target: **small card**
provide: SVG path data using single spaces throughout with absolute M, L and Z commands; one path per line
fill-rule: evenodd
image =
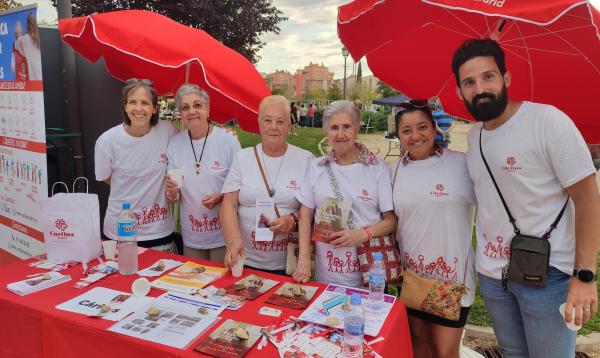
M 342 310 L 343 305 L 347 303 L 348 301 L 348 296 L 345 294 L 341 294 L 323 302 L 323 306 L 324 310 L 328 316 L 333 314 L 335 312 Z
M 274 207 L 274 200 L 268 197 L 256 198 L 256 205 L 255 218 L 256 218 L 255 225 L 255 241 L 273 241 L 274 233 L 270 229 L 271 224 L 276 218 Z
M 258 312 L 259 314 L 264 315 L 275 317 L 279 317 L 282 313 L 282 311 L 278 309 L 273 308 L 264 306 L 265 307 L 261 307 Z

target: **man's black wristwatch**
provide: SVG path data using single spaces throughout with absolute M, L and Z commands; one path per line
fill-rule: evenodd
M 577 277 L 580 281 L 588 283 L 589 282 L 596 281 L 597 277 L 591 270 L 587 269 L 575 269 L 574 268 L 572 277 Z

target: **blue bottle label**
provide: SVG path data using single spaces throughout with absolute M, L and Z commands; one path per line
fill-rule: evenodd
M 135 235 L 136 235 L 136 224 L 133 220 L 132 222 L 119 222 L 118 224 L 118 228 L 117 232 L 118 236 L 123 237 L 131 237 Z
M 346 324 L 344 328 L 348 333 L 354 336 L 364 335 L 364 324 L 359 325 L 357 324 Z

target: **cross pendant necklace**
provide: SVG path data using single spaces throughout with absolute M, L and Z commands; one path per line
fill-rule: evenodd
M 200 164 L 204 152 L 208 137 L 210 129 L 210 124 L 209 122 L 206 134 L 204 143 L 203 144 L 199 160 L 196 155 L 192 139 L 190 131 L 188 129 L 188 133 L 195 161 L 194 167 L 196 175 L 199 175 L 200 173 L 201 164 Z

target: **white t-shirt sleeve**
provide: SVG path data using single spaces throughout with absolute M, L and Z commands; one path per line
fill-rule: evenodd
M 555 109 L 545 118 L 544 135 L 546 152 L 551 165 L 559 181 L 564 188 L 571 186 L 595 172 L 590 153 L 581 134 L 572 121 L 568 116 L 559 110 L 549 106 L 548 109 Z
M 379 208 L 381 212 L 393 211 L 394 210 L 392 194 L 391 181 L 390 173 L 389 168 L 385 163 L 381 162 L 378 167 L 379 173 L 377 180 L 377 188 L 378 192 Z
M 243 155 L 243 151 L 238 151 L 229 170 L 228 174 L 223 184 L 222 191 L 223 194 L 233 192 L 239 191 L 241 187 L 241 173 L 240 164 L 241 156 Z
M 169 170 L 176 169 L 174 158 L 175 158 L 175 148 L 174 150 L 175 145 L 174 141 L 175 137 L 171 137 L 171 139 L 169 142 L 167 149 L 167 156 L 168 160 L 167 171 Z
M 316 206 L 314 199 L 314 189 L 313 184 L 315 181 L 315 171 L 317 164 L 318 159 L 310 161 L 308 167 L 305 179 L 302 183 L 299 191 L 296 195 L 296 199 L 303 205 L 309 208 L 314 209 Z
M 106 132 L 99 137 L 96 143 L 95 148 L 94 162 L 95 166 L 95 172 L 96 180 L 101 181 L 105 180 L 111 177 L 112 173 L 112 168 L 113 154 L 109 144 L 109 141 L 106 135 L 111 133 Z

